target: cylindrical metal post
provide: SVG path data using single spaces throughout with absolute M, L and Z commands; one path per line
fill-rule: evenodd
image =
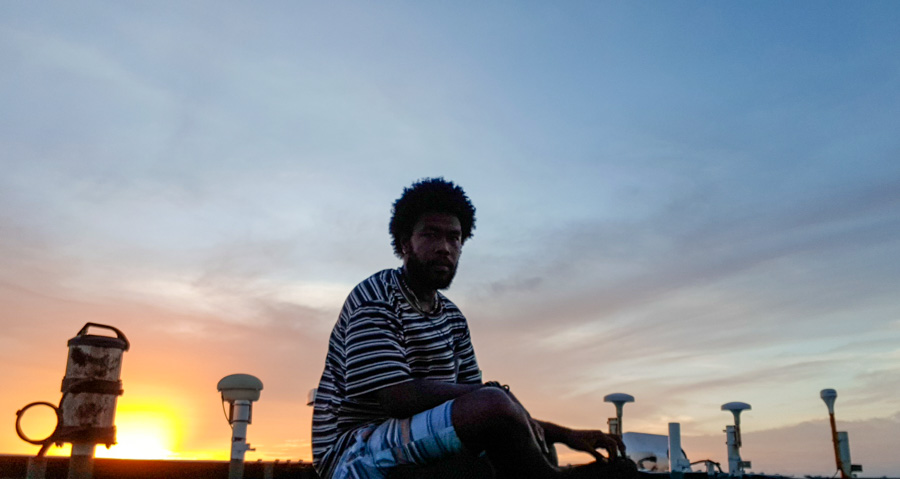
M 621 433 L 619 427 L 618 419 L 616 418 L 609 418 L 608 420 L 608 424 L 609 434 L 612 435 L 621 435 Z
M 618 435 L 622 435 L 624 430 L 623 427 L 623 423 L 622 419 L 623 413 L 623 403 L 617 403 L 616 406 L 617 419 Z
M 726 426 L 726 441 L 728 453 L 729 474 L 733 476 L 738 476 L 742 475 L 741 460 L 739 449 L 737 442 L 736 430 L 734 426 Z
M 29 457 L 27 464 L 26 479 L 45 479 L 46 474 L 47 462 L 46 456 L 40 456 L 36 457 Z
M 670 479 L 683 479 L 683 473 L 682 448 L 681 444 L 680 427 L 680 423 L 668 423 L 668 449 L 669 461 Z
M 232 428 L 233 428 L 231 455 L 229 471 L 229 479 L 242 479 L 243 477 L 245 452 L 250 449 L 246 441 L 247 427 L 250 421 L 251 407 L 251 401 L 247 400 L 235 400 L 233 408 Z
M 604 402 L 609 402 L 614 404 L 616 408 L 616 417 L 618 429 L 618 435 L 622 436 L 624 432 L 622 417 L 623 415 L 623 407 L 625 403 L 634 402 L 634 397 L 628 394 L 622 393 L 612 393 L 614 394 L 609 394 L 604 397 Z
M 849 439 L 848 432 L 837 432 L 839 456 L 840 460 L 839 466 L 841 471 L 842 477 L 848 478 L 852 478 L 852 470 L 850 452 Z
M 92 479 L 94 452 L 96 445 L 93 443 L 73 443 L 68 474 L 68 479 Z
M 740 424 L 740 411 L 732 411 L 733 413 L 735 424 L 734 422 L 735 435 L 735 439 L 736 445 L 738 449 L 742 447 L 742 442 Z

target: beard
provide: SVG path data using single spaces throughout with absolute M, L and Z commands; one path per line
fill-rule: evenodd
M 443 290 L 449 288 L 455 275 L 457 268 L 457 264 L 452 265 L 449 271 L 442 271 L 437 269 L 437 265 L 442 263 L 435 261 L 423 261 L 414 253 L 409 253 L 407 259 L 405 266 L 410 285 L 415 290 Z

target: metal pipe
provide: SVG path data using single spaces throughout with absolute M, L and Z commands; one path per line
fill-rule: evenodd
M 609 394 L 604 397 L 604 401 L 613 403 L 616 408 L 616 416 L 618 432 L 619 437 L 623 435 L 624 430 L 622 422 L 623 410 L 624 403 L 634 402 L 634 397 L 628 394 L 622 393 L 612 393 L 614 394 Z
M 837 433 L 839 450 L 841 476 L 847 478 L 852 478 L 852 466 L 850 454 L 849 438 L 848 433 L 839 431 Z
M 624 430 L 623 427 L 623 419 L 622 421 L 623 413 L 623 403 L 619 402 L 620 403 L 616 403 L 616 413 L 617 419 L 618 435 L 621 436 Z
M 741 460 L 739 447 L 737 439 L 737 432 L 735 426 L 726 426 L 726 442 L 728 454 L 729 475 L 734 476 L 742 476 L 743 472 L 743 468 L 741 466 Z
M 29 457 L 27 462 L 26 479 L 46 479 L 47 460 L 46 456 L 40 455 L 36 457 Z
M 72 449 L 67 479 L 92 479 L 95 444 L 91 443 L 76 442 L 72 444 Z
M 229 479 L 242 479 L 244 470 L 244 458 L 247 450 L 251 450 L 246 440 L 247 432 L 247 428 L 250 421 L 251 407 L 251 401 L 247 400 L 235 400 L 233 407 L 232 427 L 233 429 L 231 455 L 229 469 Z
M 835 417 L 833 412 L 829 412 L 830 423 L 831 427 L 834 448 L 836 464 L 837 469 L 840 471 L 842 479 L 848 479 L 849 477 L 846 473 L 844 469 L 841 457 L 840 450 L 840 442 L 838 437 L 838 433 L 836 428 L 836 424 Z
M 682 452 L 680 428 L 680 423 L 668 423 L 668 448 L 670 479 L 683 479 L 684 462 L 682 458 Z

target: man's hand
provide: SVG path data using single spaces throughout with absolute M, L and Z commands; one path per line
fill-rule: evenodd
M 550 446 L 546 439 L 544 430 L 540 422 L 531 418 L 529 418 L 530 425 L 533 433 L 542 453 L 545 455 L 550 455 Z
M 603 449 L 607 451 L 610 459 L 615 458 L 620 453 L 624 457 L 626 448 L 620 436 L 607 434 L 598 430 L 574 430 L 562 427 L 552 423 L 536 420 L 522 407 L 529 419 L 532 431 L 543 453 L 548 455 L 550 445 L 555 442 L 560 442 L 572 449 L 589 453 L 598 461 L 604 462 L 608 459 L 596 450 Z M 512 392 L 505 388 L 507 393 L 513 401 L 521 407 L 521 404 Z
M 570 430 L 561 441 L 571 449 L 586 452 L 594 456 L 597 461 L 606 461 L 607 459 L 596 450 L 603 449 L 607 451 L 610 459 L 615 458 L 619 452 L 624 458 L 625 454 L 625 446 L 620 436 L 607 434 L 597 430 Z

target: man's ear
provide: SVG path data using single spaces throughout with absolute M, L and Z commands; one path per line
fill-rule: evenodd
M 400 242 L 400 250 L 401 254 L 404 259 L 408 254 L 411 248 L 411 242 L 409 238 L 406 238 Z

